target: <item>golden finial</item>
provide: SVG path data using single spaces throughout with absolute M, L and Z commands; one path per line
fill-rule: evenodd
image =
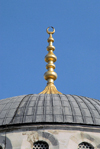
M 51 27 L 53 30 L 54 31 L 49 31 L 49 29 L 50 27 L 46 28 L 48 29 L 46 30 L 49 35 L 49 37 L 47 41 L 48 41 L 49 45 L 47 47 L 48 54 L 45 56 L 45 60 L 48 64 L 46 65 L 46 69 L 49 71 L 45 72 L 44 77 L 46 81 L 47 79 L 47 85 L 44 90 L 40 93 L 38 94 L 63 94 L 59 92 L 56 88 L 54 84 L 54 82 L 57 78 L 57 76 L 56 72 L 54 72 L 55 67 L 54 62 L 56 62 L 57 58 L 53 52 L 55 49 L 55 47 L 53 45 L 54 40 L 52 36 L 52 34 L 56 33 L 55 32 L 55 30 L 51 25 Z

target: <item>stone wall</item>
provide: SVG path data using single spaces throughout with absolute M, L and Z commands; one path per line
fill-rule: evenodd
M 77 149 L 79 143 L 80 144 L 82 142 L 86 142 L 90 144 L 96 149 L 100 149 L 100 128 L 98 127 L 89 126 L 89 127 L 84 126 L 80 126 L 62 125 L 35 125 L 31 126 L 28 126 L 12 127 L 4 129 L 1 129 L 0 138 L 0 147 L 1 145 L 3 149 L 33 149 L 33 146 L 34 142 L 40 141 L 44 141 L 48 143 L 49 147 L 49 149 Z

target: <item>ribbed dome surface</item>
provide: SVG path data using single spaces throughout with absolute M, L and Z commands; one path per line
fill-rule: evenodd
M 0 125 L 18 124 L 31 123 L 37 123 L 42 122 L 46 123 L 50 122 L 54 124 L 56 122 L 64 123 L 85 124 L 100 125 L 100 101 L 98 100 L 85 97 L 82 96 L 58 94 L 40 94 L 42 95 L 36 94 L 30 94 L 32 95 L 28 95 L 18 96 L 14 97 L 0 100 Z

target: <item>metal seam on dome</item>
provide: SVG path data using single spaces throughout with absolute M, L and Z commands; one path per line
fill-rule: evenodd
M 27 99 L 27 101 L 25 101 L 25 105 L 23 107 L 20 107 L 22 103 L 24 102 L 24 101 L 21 102 L 20 106 L 19 106 L 18 110 L 20 109 L 23 108 L 22 115 L 19 116 L 16 116 L 14 117 L 15 121 L 17 117 L 20 117 L 23 124 L 23 119 L 24 119 L 24 111 L 25 111 L 26 105 L 29 100 L 31 96 L 31 94 L 29 95 L 29 97 L 27 96 L 24 98 L 24 100 Z M 18 114 L 18 113 L 15 113 Z M 18 112 L 18 111 L 17 112 Z
M 25 103 L 24 107 L 23 107 L 22 120 L 22 124 L 24 121 L 24 116 L 27 103 L 29 100 L 31 96 L 30 95 Z M 21 106 L 21 105 L 20 104 L 20 106 Z
M 96 102 L 96 103 L 100 105 L 100 101 L 96 99 L 91 98 L 92 100 Z
M 82 107 L 78 101 L 77 103 L 77 100 L 73 95 L 69 95 L 72 96 L 74 98 L 80 110 L 83 122 L 84 124 L 86 122 L 83 111 Z M 77 95 L 77 97 L 78 97 L 78 96 Z
M 40 94 L 38 97 L 38 99 L 36 105 L 37 105 L 35 110 L 35 122 L 37 118 L 36 117 L 38 115 L 39 115 L 43 116 L 44 119 L 44 116 L 43 114 L 37 114 L 37 111 L 39 106 L 38 106 L 41 96 Z M 41 107 L 43 107 L 42 105 Z
M 37 110 L 38 106 L 37 106 L 40 99 L 40 96 L 41 95 L 37 96 L 36 101 L 34 112 L 34 122 L 36 122 L 36 118 Z
M 38 96 L 33 96 L 33 98 L 36 97 L 36 99 L 33 107 L 32 108 L 33 115 L 32 122 L 35 122 L 35 116 L 36 104 Z
M 93 124 L 96 123 L 94 115 L 91 109 L 87 103 L 86 104 L 86 100 L 85 102 L 82 97 L 78 96 L 81 100 L 82 98 L 82 100 L 85 104 L 90 112 L 92 121 L 93 121 Z M 85 98 L 84 97 L 84 99 L 85 99 Z
M 29 107 L 30 99 L 31 99 L 33 95 L 29 95 L 31 96 L 29 97 L 27 102 L 25 104 L 25 108 L 23 109 L 25 109 L 23 113 L 23 117 L 22 122 L 24 121 L 25 123 L 26 115 L 28 108 L 26 107 Z
M 100 116 L 100 112 L 94 104 L 86 97 L 83 97 L 87 100 L 88 100 L 95 109 Z M 94 117 L 95 117 L 95 116 L 94 115 Z
M 61 96 L 59 93 L 58 95 L 60 99 L 62 112 L 63 118 L 63 123 L 65 118 L 64 117 L 64 112 L 62 103 Z
M 74 122 L 77 123 L 76 115 L 74 113 L 76 112 L 74 108 L 73 102 L 69 99 L 70 104 L 72 108 L 73 114 Z M 70 95 L 71 94 L 67 95 L 70 96 Z M 73 99 L 75 100 L 74 97 Z
M 6 113 L 2 122 L 2 126 L 3 124 L 6 119 L 6 115 L 7 115 L 9 110 L 7 111 L 6 112 Z M 12 101 L 12 97 L 9 102 L 7 102 L 3 108 L 2 110 L 4 109 L 7 104 L 10 103 L 11 99 Z M 1 110 L 0 115 L 1 113 L 2 112 Z M 11 104 L 12 104 L 13 103 L 11 103 Z M 11 105 L 10 104 L 10 106 L 11 106 Z M 8 107 L 8 109 L 9 109 L 9 108 Z
M 43 106 L 43 118 L 45 122 L 46 120 L 46 111 L 45 100 L 45 96 L 44 94 Z
M 30 95 L 32 94 L 27 94 L 29 95 L 25 95 L 20 102 L 19 105 L 16 110 L 13 117 L 12 116 L 12 120 L 9 122 L 12 123 L 18 110 L 21 104 L 25 97 L 29 96 Z
M 100 116 L 100 112 L 95 105 L 95 104 L 92 103 L 88 97 L 83 97 L 91 103 L 91 104 L 96 110 L 99 114 Z M 94 102 L 98 104 L 97 102 L 92 99 Z
M 19 110 L 21 108 L 23 108 L 22 115 L 23 116 L 18 116 L 21 118 L 22 124 L 24 121 L 24 115 L 26 108 L 26 106 L 31 96 L 30 94 L 28 98 L 26 97 L 25 96 L 24 100 L 27 99 L 25 102 L 24 106 L 20 107 L 19 106 Z M 24 102 L 20 103 L 22 104 Z M 17 117 L 16 115 L 15 119 Z M 20 106 L 21 106 L 21 105 L 20 105 Z
M 11 103 L 9 107 L 7 112 L 6 113 L 2 123 L 2 126 L 4 122 L 5 124 L 7 117 L 8 112 L 9 113 L 11 105 L 13 104 Z M 6 106 L 8 104 L 7 102 Z M 10 104 L 10 101 L 9 102 Z
M 74 123 L 75 120 L 73 112 L 74 112 L 73 106 L 69 99 L 68 100 L 68 96 L 65 94 L 64 94 L 66 98 L 67 98 L 71 109 L 73 121 Z
M 51 99 L 52 103 L 52 113 L 53 123 L 54 121 L 54 111 L 53 107 L 54 109 L 53 102 L 53 98 L 52 94 L 50 94 L 52 101 Z

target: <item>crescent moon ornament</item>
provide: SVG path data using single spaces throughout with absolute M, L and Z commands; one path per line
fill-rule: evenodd
M 48 27 L 46 31 L 47 31 L 48 34 L 54 34 L 55 32 L 55 31 L 54 27 L 50 26 L 50 27 Z M 53 29 L 53 31 L 49 31 L 47 30 L 51 27 Z

